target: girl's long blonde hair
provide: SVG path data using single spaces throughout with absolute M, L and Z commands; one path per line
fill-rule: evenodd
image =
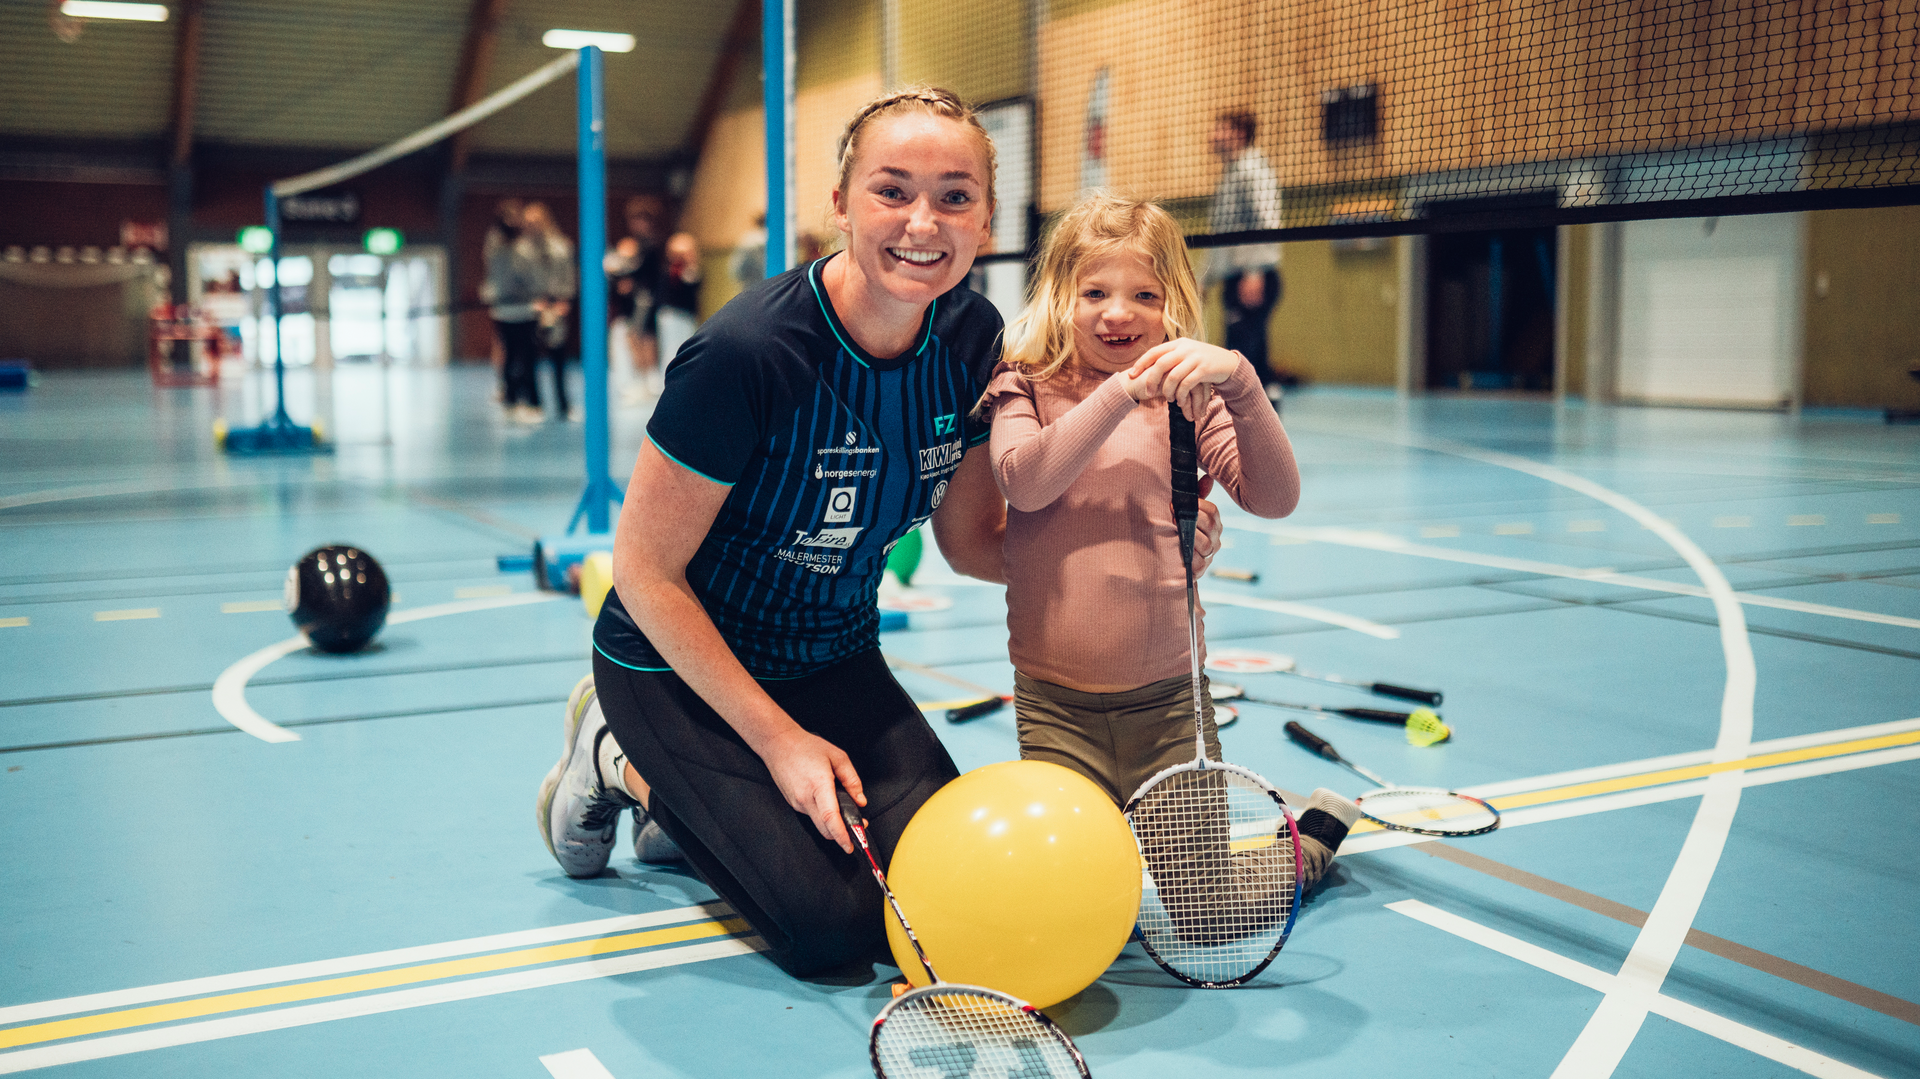
M 1170 214 L 1154 203 L 1101 192 L 1089 196 L 1062 215 L 1042 244 L 1038 272 L 1026 309 L 1007 329 L 1003 359 L 1031 380 L 1049 379 L 1075 355 L 1072 319 L 1078 282 L 1090 266 L 1115 254 L 1134 253 L 1147 259 L 1164 292 L 1163 323 L 1168 340 L 1198 332 L 1202 322 L 1202 303 L 1182 233 Z

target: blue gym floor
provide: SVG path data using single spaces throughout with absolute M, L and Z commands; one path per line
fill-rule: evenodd
M 865 1030 L 897 972 L 816 983 L 789 979 L 727 930 L 698 879 L 620 855 L 601 879 L 566 879 L 535 834 L 534 791 L 559 751 L 562 701 L 587 667 L 588 620 L 577 599 L 534 596 L 531 576 L 494 565 L 564 524 L 581 487 L 579 427 L 510 428 L 495 416 L 487 371 L 342 369 L 292 378 L 294 414 L 327 418 L 340 452 L 319 459 L 239 460 L 216 453 L 208 432 L 217 412 L 240 424 L 259 417 L 258 381 L 212 390 L 153 390 L 140 374 L 58 375 L 0 402 L 0 902 L 0 1069 L 71 1076 L 488 1077 L 865 1076 Z M 1322 671 L 1444 689 L 1453 741 L 1418 750 L 1388 727 L 1305 717 L 1351 757 L 1397 781 L 1481 789 L 1507 807 L 1506 826 L 1491 835 L 1408 846 L 1356 835 L 1267 974 L 1236 991 L 1183 989 L 1131 947 L 1099 983 L 1053 1010 L 1099 1075 L 1920 1076 L 1920 491 L 1920 428 L 1882 426 L 1878 416 L 1554 407 L 1549 402 L 1309 390 L 1286 402 L 1307 485 L 1295 517 L 1266 523 L 1229 510 L 1223 566 L 1259 571 L 1258 583 L 1206 582 L 1212 647 L 1278 650 Z M 932 704 L 1010 688 L 1000 589 L 960 581 L 931 552 L 914 586 L 955 601 L 882 640 L 909 691 Z M 294 633 L 277 600 L 291 560 L 323 542 L 353 542 L 379 557 L 396 585 L 395 622 L 361 655 L 271 650 Z M 1365 785 L 1284 740 L 1285 712 L 1250 705 L 1223 735 L 1227 756 L 1294 790 Z M 1012 715 L 1005 711 L 961 726 L 932 719 L 964 769 L 1013 756 Z M 1275 698 L 1392 708 L 1393 702 L 1279 674 L 1214 677 Z M 616 475 L 632 459 L 644 413 L 615 412 Z M 1680 549 L 1728 583 L 1716 602 Z

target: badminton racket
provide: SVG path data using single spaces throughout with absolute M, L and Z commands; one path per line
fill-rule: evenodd
M 1280 673 L 1359 689 L 1379 695 L 1436 707 L 1442 703 L 1443 695 L 1441 691 L 1407 687 L 1389 683 L 1350 679 L 1339 675 L 1307 670 L 1298 666 L 1294 657 L 1286 655 L 1263 653 L 1241 657 L 1224 651 L 1218 658 L 1223 661 L 1237 660 L 1230 669 L 1242 673 Z M 1249 664 L 1248 660 L 1260 661 Z
M 1240 700 L 1279 708 L 1343 716 L 1348 718 L 1405 725 L 1412 717 L 1413 713 L 1369 708 L 1333 708 L 1319 705 L 1287 702 L 1260 697 L 1247 693 L 1243 686 L 1228 684 L 1213 684 L 1210 688 L 1213 699 L 1217 702 L 1225 700 Z
M 1185 573 L 1197 759 L 1163 770 L 1147 780 L 1128 802 L 1125 813 L 1141 848 L 1146 869 L 1137 928 L 1148 955 L 1165 971 L 1189 985 L 1212 988 L 1242 984 L 1265 969 L 1282 948 L 1295 922 L 1303 873 L 1296 824 L 1277 791 L 1251 770 L 1208 759 L 1205 735 L 1205 692 L 1201 669 L 1192 556 L 1198 497 L 1197 460 L 1193 427 L 1175 403 L 1169 403 L 1173 504 Z
M 1410 713 L 1368 708 L 1331 708 L 1319 705 L 1281 701 L 1248 694 L 1241 685 L 1217 684 L 1210 687 L 1217 711 L 1231 707 L 1218 703 L 1224 700 L 1240 700 L 1277 708 L 1343 716 L 1366 721 L 1390 723 L 1405 728 L 1408 743 L 1424 747 L 1433 745 L 1451 738 L 1452 731 L 1433 710 L 1423 707 Z
M 1013 996 L 983 987 L 941 982 L 873 854 L 858 806 L 844 789 L 836 789 L 844 823 L 866 857 L 874 877 L 932 984 L 907 991 L 889 1002 L 876 1017 L 870 1033 L 870 1059 L 877 1079 L 917 1079 L 940 1076 L 1000 1075 L 1053 1079 L 1092 1079 L 1082 1057 L 1071 1039 L 1040 1011 Z
M 993 713 L 1001 709 L 1011 697 L 1002 695 L 994 695 L 974 702 L 947 709 L 945 717 L 948 722 L 956 723 L 963 722 Z
M 1345 767 L 1373 783 L 1380 788 L 1354 798 L 1354 802 L 1370 820 L 1388 829 L 1435 836 L 1465 836 L 1490 832 L 1499 826 L 1500 813 L 1484 800 L 1452 791 L 1430 788 L 1399 787 L 1370 770 L 1345 758 L 1329 743 L 1297 723 L 1290 720 L 1284 728 L 1288 737 L 1311 752 Z

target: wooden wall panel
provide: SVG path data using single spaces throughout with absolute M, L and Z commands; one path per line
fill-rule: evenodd
M 1132 0 L 1104 5 L 1077 5 L 1039 28 L 1043 206 L 1054 210 L 1072 197 L 1078 183 L 1088 97 L 1096 70 L 1107 66 L 1113 79 L 1108 132 L 1112 184 L 1169 199 L 1205 198 L 1219 172 L 1204 146 L 1207 122 L 1225 108 L 1251 107 L 1262 119 L 1261 145 L 1288 187 L 1353 183 L 1409 174 L 1682 147 L 1920 120 L 1915 90 L 1920 0 L 1377 0 L 1367 3 L 1300 0 L 1204 4 L 1165 0 Z M 1328 147 L 1320 138 L 1320 93 L 1367 81 L 1379 86 L 1380 138 L 1372 146 Z

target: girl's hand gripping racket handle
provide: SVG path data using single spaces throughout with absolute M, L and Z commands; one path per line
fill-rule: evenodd
M 1384 683 L 1373 683 L 1369 688 L 1374 693 L 1399 699 L 1418 702 L 1430 706 L 1439 706 L 1442 702 L 1443 696 L 1442 692 L 1403 687 Z
M 1168 405 L 1172 474 L 1172 503 L 1175 522 L 1178 529 L 1183 563 L 1190 572 L 1192 567 L 1200 491 L 1195 426 L 1184 414 L 1177 402 L 1170 401 Z
M 1288 721 L 1283 729 L 1289 738 L 1310 751 L 1330 761 L 1342 762 L 1341 756 L 1327 741 L 1314 734 L 1296 721 Z

